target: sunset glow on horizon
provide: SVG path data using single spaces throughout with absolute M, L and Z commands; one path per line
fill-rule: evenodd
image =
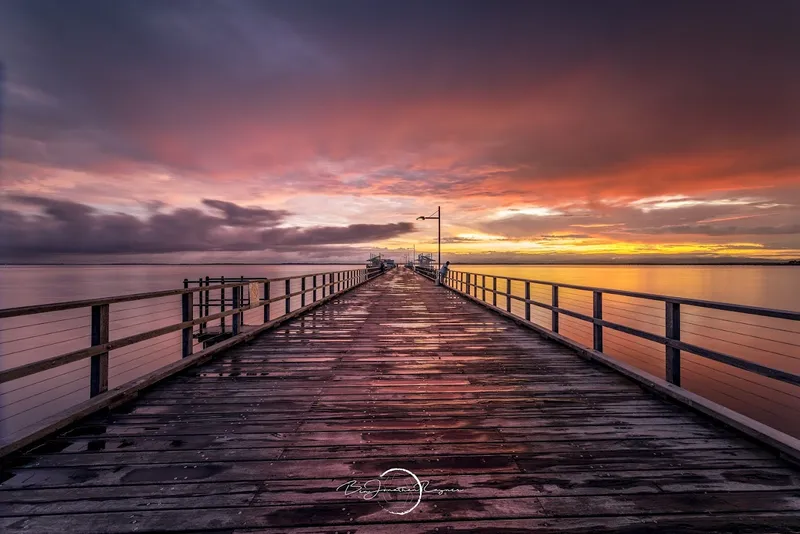
M 0 253 L 4 261 L 363 261 L 371 251 L 400 258 L 414 247 L 419 253 L 436 251 L 436 221 L 415 221 L 442 206 L 442 253 L 450 261 L 685 261 L 784 260 L 800 258 L 800 5 L 791 1 L 711 3 L 681 2 L 294 2 L 10 1 L 0 4 L 0 57 L 4 71 L 2 134 L 3 207 L 0 211 Z

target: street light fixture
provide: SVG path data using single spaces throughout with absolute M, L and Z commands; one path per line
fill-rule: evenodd
M 423 216 L 417 217 L 417 220 L 428 220 L 433 219 L 438 221 L 438 258 L 437 271 L 441 266 L 441 206 L 437 206 L 437 211 L 433 214 L 429 216 Z

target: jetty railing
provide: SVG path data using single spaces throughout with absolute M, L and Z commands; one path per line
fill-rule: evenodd
M 118 404 L 153 383 L 300 314 L 380 275 L 380 268 L 364 268 L 275 278 L 207 278 L 184 281 L 184 288 L 95 299 L 0 309 L 0 456 L 10 453 L 96 410 Z
M 454 270 L 450 270 L 444 284 L 455 291 L 579 351 L 625 372 L 633 368 L 666 382 L 673 394 L 679 390 L 698 394 L 732 410 L 788 434 L 800 438 L 800 312 L 669 296 Z
M 436 269 L 431 267 L 424 267 L 419 265 L 415 267 L 415 271 L 419 274 L 435 282 L 437 276 Z

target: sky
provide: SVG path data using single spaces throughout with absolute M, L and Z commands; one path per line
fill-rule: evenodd
M 442 209 L 442 258 L 457 262 L 683 261 L 782 260 L 800 257 L 800 2 L 793 0 L 724 1 L 391 1 L 79 0 L 1 0 L 0 5 L 0 59 L 3 65 L 1 154 L 0 260 L 8 262 L 123 261 L 361 262 L 372 252 L 403 259 L 407 250 L 436 251 L 437 221 L 415 219 Z

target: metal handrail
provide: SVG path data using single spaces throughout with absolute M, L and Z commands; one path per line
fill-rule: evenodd
M 525 320 L 529 322 L 532 305 L 552 312 L 551 331 L 559 334 L 559 318 L 561 314 L 589 323 L 593 325 L 593 349 L 603 353 L 603 328 L 607 328 L 664 345 L 666 360 L 666 380 L 680 387 L 680 353 L 685 352 L 722 363 L 766 377 L 800 387 L 800 375 L 770 367 L 727 354 L 697 346 L 680 340 L 680 305 L 699 307 L 800 322 L 800 312 L 653 294 L 552 282 L 461 271 L 450 270 L 444 283 L 456 292 L 475 298 L 480 289 L 485 305 L 511 314 L 511 300 L 525 303 Z M 660 335 L 604 319 L 602 311 L 603 293 L 665 302 L 665 334 Z M 591 316 L 559 306 L 558 295 L 561 288 L 591 292 L 593 296 Z M 531 284 L 551 286 L 551 303 L 546 303 L 530 298 Z M 511 281 L 517 281 L 525 284 L 525 297 L 511 293 Z M 505 309 L 497 307 L 497 296 L 505 298 Z M 497 289 L 497 280 L 505 280 L 505 291 Z M 486 284 L 486 277 L 493 279 L 491 289 Z M 487 292 L 492 296 L 492 303 L 485 302 Z
M 256 281 L 240 279 L 227 283 L 85 300 L 0 309 L 0 318 L 22 317 L 83 308 L 90 312 L 91 318 L 86 337 L 89 347 L 60 354 L 0 371 L 0 384 L 17 380 L 83 360 L 92 359 L 88 386 L 90 399 L 108 392 L 109 366 L 109 351 L 133 345 L 175 332 L 181 331 L 180 353 L 183 359 L 206 351 L 217 341 L 203 342 L 204 348 L 200 353 L 194 351 L 195 326 L 205 327 L 208 323 L 218 321 L 223 334 L 230 334 L 234 339 L 243 337 L 244 312 L 264 307 L 263 327 L 274 324 L 283 317 L 292 317 L 339 295 L 380 275 L 380 268 L 362 268 L 277 278 L 260 278 Z M 180 320 L 168 325 L 115 339 L 110 339 L 110 306 L 117 303 L 155 299 L 180 295 L 180 311 L 176 311 Z M 200 316 L 195 316 L 196 304 L 195 294 L 199 294 L 199 300 L 212 291 L 220 291 L 220 297 L 214 307 L 215 313 L 210 313 L 208 299 L 200 308 Z M 285 301 L 285 313 L 273 320 L 270 316 L 270 304 Z M 286 289 L 281 295 L 271 296 L 270 283 L 281 281 Z M 224 320 L 228 317 L 233 318 L 230 332 L 224 331 Z M 295 280 L 301 280 L 301 289 L 293 292 L 290 283 Z M 292 299 L 300 296 L 300 307 L 292 311 Z M 248 296 L 257 290 L 259 298 L 255 301 Z M 22 325 L 17 328 L 47 324 L 46 322 Z M 231 299 L 224 297 L 227 289 L 231 289 Z M 42 346 L 24 350 L 42 350 Z M 159 304 L 140 306 L 145 309 Z M 115 390 L 126 390 L 124 384 Z M 245 299 L 246 287 L 251 291 Z M 309 279 L 314 283 L 306 284 Z M 188 287 L 188 280 L 183 284 Z

